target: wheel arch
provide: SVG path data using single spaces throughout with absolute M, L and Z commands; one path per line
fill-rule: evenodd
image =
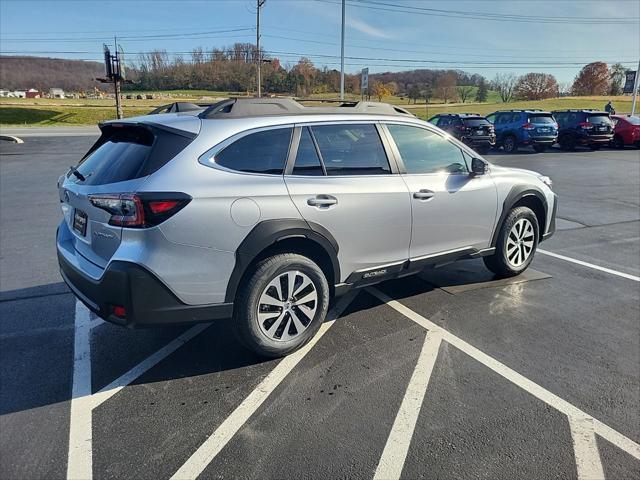
M 539 241 L 541 241 L 545 230 L 548 211 L 548 205 L 544 194 L 538 190 L 527 186 L 514 186 L 504 200 L 501 215 L 494 229 L 491 242 L 491 247 L 495 247 L 497 242 L 498 236 L 505 219 L 510 211 L 515 208 L 522 206 L 530 208 L 536 216 L 539 226 Z
M 258 223 L 245 238 L 236 251 L 236 263 L 228 282 L 225 297 L 225 302 L 233 302 L 239 287 L 254 265 L 261 260 L 270 256 L 280 253 L 296 253 L 306 256 L 316 262 L 325 274 L 332 293 L 334 287 L 340 280 L 340 268 L 338 258 L 338 244 L 330 233 L 320 225 L 299 219 L 286 219 L 282 220 L 268 220 Z

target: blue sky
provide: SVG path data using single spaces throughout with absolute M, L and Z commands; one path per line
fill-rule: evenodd
M 640 55 L 640 0 L 347 0 L 346 71 L 353 74 L 367 65 L 372 72 L 408 70 L 416 68 L 457 68 L 491 77 L 501 71 L 524 73 L 531 71 L 553 73 L 560 82 L 571 82 L 581 65 L 591 61 L 624 62 L 627 67 L 635 69 Z M 255 0 L 103 0 L 49 1 L 0 0 L 0 49 L 1 53 L 101 60 L 102 42 L 113 43 L 113 34 L 117 35 L 130 61 L 136 61 L 136 53 L 163 48 L 172 54 L 187 53 L 196 47 L 208 48 L 229 46 L 235 42 L 255 42 Z M 267 0 L 262 15 L 262 47 L 285 65 L 294 63 L 304 54 L 317 65 L 339 68 L 340 42 L 340 0 Z M 486 18 L 486 14 L 501 16 L 495 20 Z M 469 12 L 481 12 L 483 18 Z

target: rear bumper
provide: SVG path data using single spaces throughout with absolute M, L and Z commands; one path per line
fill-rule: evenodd
M 580 143 L 585 144 L 606 144 L 610 142 L 613 138 L 613 135 L 601 135 L 597 136 L 589 136 L 581 137 L 580 139 Z
M 158 325 L 170 325 L 203 322 L 231 317 L 233 312 L 233 303 L 198 305 L 188 305 L 183 303 L 157 278 L 145 268 L 130 262 L 114 261 L 106 269 L 100 279 L 96 280 L 88 276 L 73 265 L 58 248 L 58 260 L 62 277 L 74 294 L 80 300 L 92 311 L 105 320 L 120 325 L 134 328 Z M 113 306 L 123 306 L 127 313 L 124 318 L 114 315 Z
M 464 143 L 471 146 L 494 146 L 496 142 L 496 136 L 467 136 L 469 137 L 464 137 L 460 140 Z

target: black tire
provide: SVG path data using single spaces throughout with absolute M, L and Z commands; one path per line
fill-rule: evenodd
M 589 147 L 592 151 L 595 151 L 600 150 L 601 146 L 600 144 L 590 144 Z
M 610 144 L 612 148 L 617 149 L 623 149 L 624 147 L 624 142 L 621 136 L 619 135 L 615 135 Z
M 575 139 L 570 135 L 565 135 L 559 139 L 559 143 L 562 150 L 567 151 L 574 151 L 575 149 Z
M 543 153 L 546 149 L 547 148 L 546 145 L 533 145 L 533 148 L 536 153 Z
M 318 265 L 308 258 L 298 254 L 284 253 L 269 257 L 259 262 L 255 267 L 244 283 L 236 298 L 234 309 L 234 327 L 240 341 L 251 350 L 265 357 L 275 358 L 287 355 L 305 345 L 317 332 L 326 317 L 329 303 L 329 289 L 326 277 Z M 296 272 L 304 274 L 313 284 L 317 297 L 313 318 L 304 317 L 308 322 L 302 332 L 295 333 L 291 339 L 286 340 L 270 338 L 262 329 L 266 327 L 265 323 L 270 322 L 271 318 L 264 320 L 261 327 L 258 318 L 258 308 L 263 308 L 263 304 L 259 305 L 260 299 L 270 283 L 287 272 Z M 285 335 L 284 328 L 289 333 L 296 330 L 290 315 L 283 313 L 283 318 L 279 320 L 276 314 L 275 320 L 271 325 L 280 322 L 280 326 L 276 327 L 276 333 L 282 328 L 281 336 Z M 285 296 L 285 288 L 283 284 L 281 293 Z M 297 309 L 299 319 L 303 316 Z M 292 306 L 293 310 L 300 307 Z M 302 278 L 296 275 L 296 280 Z M 278 311 L 284 312 L 284 308 Z
M 496 250 L 494 254 L 483 258 L 486 267 L 495 274 L 500 277 L 509 277 L 517 275 L 527 269 L 535 254 L 538 245 L 539 235 L 539 227 L 536 215 L 532 210 L 526 207 L 516 207 L 509 212 L 501 226 L 496 244 Z M 514 263 L 507 256 L 514 251 L 511 249 L 507 250 L 507 243 L 514 227 L 520 220 L 524 220 L 530 223 L 533 231 L 533 235 L 531 249 L 526 258 L 521 264 Z M 520 249 L 525 247 L 518 246 L 514 248 Z M 525 239 L 530 238 L 525 235 Z
M 513 153 L 517 151 L 517 139 L 512 135 L 506 135 L 503 140 L 502 146 L 505 153 Z

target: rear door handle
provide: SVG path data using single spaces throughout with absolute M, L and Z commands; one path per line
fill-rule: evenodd
M 420 191 L 416 192 L 414 192 L 413 196 L 415 199 L 424 200 L 428 200 L 434 197 L 434 192 L 430 190 L 426 189 L 421 189 Z
M 318 195 L 315 197 L 310 198 L 306 201 L 309 206 L 321 208 L 324 207 L 329 207 L 338 203 L 338 199 L 330 195 Z

